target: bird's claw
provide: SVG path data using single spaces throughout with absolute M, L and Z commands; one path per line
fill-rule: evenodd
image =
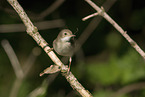
M 53 48 L 51 48 L 47 50 L 47 53 L 51 52 L 52 50 L 53 52 Z

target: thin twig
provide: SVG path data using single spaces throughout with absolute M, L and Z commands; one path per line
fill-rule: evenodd
M 131 45 L 132 47 L 136 49 L 136 50 L 143 58 L 144 60 L 145 58 L 145 53 L 144 52 L 137 44 L 127 33 L 127 32 L 122 29 L 108 14 L 104 11 L 104 9 L 99 8 L 95 3 L 90 0 L 84 0 L 93 7 L 96 11 L 100 13 L 101 11 L 101 14 L 100 15 L 105 18 L 108 22 L 112 24 L 114 27 L 115 28 L 120 32 Z
M 90 18 L 98 15 L 100 13 L 96 12 L 98 13 L 94 13 L 83 18 L 82 20 L 84 21 Z
M 99 24 L 101 22 L 102 18 L 103 17 L 95 17 L 95 19 L 94 17 L 88 25 L 80 36 L 78 40 L 77 40 L 79 45 L 78 46 L 76 49 L 76 50 L 80 48 L 86 41 L 89 37 Z M 111 7 L 116 1 L 117 0 L 106 0 L 106 1 L 103 5 L 106 9 L 107 12 Z
M 50 47 L 49 47 L 47 42 L 42 38 L 37 29 L 30 20 L 25 12 L 18 2 L 17 0 L 8 0 L 8 1 L 10 4 L 16 11 L 24 23 L 27 29 L 27 33 L 31 36 L 32 36 L 35 41 L 36 41 L 38 45 L 42 47 L 44 50 L 54 63 L 62 68 L 62 72 L 64 72 L 63 74 L 74 89 L 75 89 L 84 97 L 92 97 L 92 96 L 89 91 L 85 90 L 85 89 L 78 81 L 71 72 L 69 73 L 66 72 L 68 69 L 60 60 L 53 51 L 48 52 L 50 49 Z M 65 73 L 64 71 L 65 69 Z

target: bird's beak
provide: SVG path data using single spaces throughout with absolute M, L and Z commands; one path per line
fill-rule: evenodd
M 69 37 L 75 37 L 77 35 L 69 35 Z
M 70 37 L 75 37 L 77 35 L 68 35 L 64 37 L 60 40 L 63 40 L 68 41 L 72 38 Z

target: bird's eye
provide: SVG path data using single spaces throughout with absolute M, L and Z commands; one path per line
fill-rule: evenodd
M 66 31 L 65 33 L 64 31 L 64 35 L 67 35 Z

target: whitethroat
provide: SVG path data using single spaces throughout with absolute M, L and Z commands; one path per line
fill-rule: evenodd
M 72 58 L 71 58 L 74 53 L 74 43 L 73 39 L 75 35 L 73 35 L 71 31 L 68 29 L 64 29 L 58 34 L 57 38 L 53 41 L 53 47 L 56 52 L 60 55 L 62 56 L 66 56 L 69 57 L 69 65 L 68 72 L 70 69 Z

